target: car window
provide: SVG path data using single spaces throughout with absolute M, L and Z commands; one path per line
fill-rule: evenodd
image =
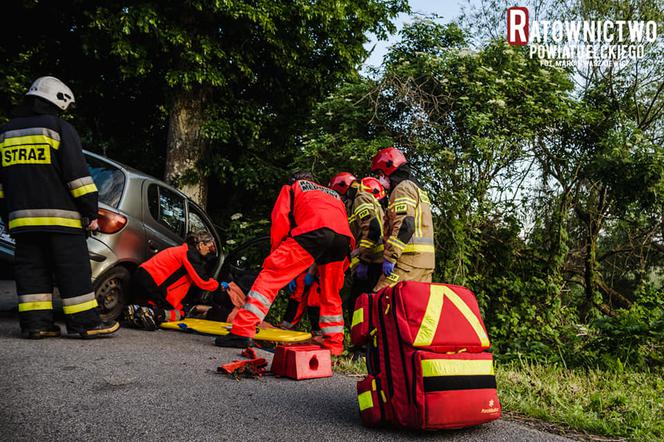
M 171 190 L 155 184 L 150 184 L 148 191 L 148 204 L 150 213 L 154 219 L 180 237 L 184 237 L 185 221 L 185 203 L 184 199 Z
M 86 155 L 86 161 L 92 178 L 98 190 L 99 197 L 99 201 L 112 207 L 117 208 L 120 202 L 124 188 L 125 182 L 125 174 L 118 168 L 111 164 L 93 157 Z
M 188 233 L 205 232 L 211 235 L 213 234 L 205 223 L 203 216 L 199 213 L 197 209 L 190 205 L 189 208 L 189 224 Z
M 258 238 L 241 245 L 237 249 L 230 251 L 227 261 L 231 267 L 231 272 L 238 273 L 246 273 L 257 274 L 261 269 L 263 262 L 270 252 L 270 242 L 268 237 L 263 238 Z

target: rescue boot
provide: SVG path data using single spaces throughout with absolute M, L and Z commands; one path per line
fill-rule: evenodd
M 27 339 L 40 339 L 52 337 L 57 337 L 61 336 L 61 331 L 59 326 L 53 324 L 52 326 L 44 329 L 22 330 L 22 336 Z
M 77 336 L 86 339 L 91 339 L 101 337 L 115 333 L 120 327 L 119 323 L 115 321 L 110 321 L 106 322 L 101 322 L 95 326 L 87 329 L 68 330 L 68 336 L 73 337 Z
M 156 331 L 159 327 L 159 321 L 157 320 L 157 316 L 152 308 L 148 307 L 140 307 L 136 313 L 137 320 L 140 324 L 140 328 L 149 331 Z
M 218 336 L 215 340 L 215 345 L 220 347 L 239 348 L 247 348 L 252 346 L 253 342 L 251 338 L 246 337 L 230 333 L 226 335 Z
M 123 314 L 123 318 L 126 323 L 131 327 L 138 328 L 142 328 L 142 323 L 138 317 L 138 313 L 142 307 L 134 304 L 130 304 L 125 307 Z

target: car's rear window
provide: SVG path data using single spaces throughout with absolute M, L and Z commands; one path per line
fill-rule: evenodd
M 86 160 L 91 174 L 99 193 L 99 201 L 112 207 L 117 207 L 121 199 L 125 183 L 125 175 L 121 170 L 111 164 L 86 155 Z

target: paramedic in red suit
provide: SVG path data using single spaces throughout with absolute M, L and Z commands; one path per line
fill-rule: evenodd
M 213 236 L 206 232 L 191 233 L 184 244 L 163 250 L 144 263 L 137 269 L 132 278 L 133 292 L 139 299 L 145 298 L 147 305 L 128 305 L 125 310 L 125 320 L 136 327 L 152 331 L 157 329 L 161 322 L 178 321 L 184 317 L 184 303 L 195 303 L 195 299 L 190 299 L 195 291 L 194 286 L 203 291 L 214 291 L 218 289 L 220 284 L 214 278 L 208 278 L 205 263 L 206 257 L 216 254 L 216 246 Z
M 272 211 L 271 240 L 271 253 L 265 260 L 261 271 L 247 296 L 247 301 L 234 320 L 231 333 L 217 338 L 215 344 L 222 347 L 246 347 L 251 345 L 251 338 L 256 334 L 256 327 L 265 317 L 279 290 L 316 262 L 320 281 L 320 314 L 319 323 L 323 339 L 323 346 L 331 350 L 332 355 L 340 355 L 343 350 L 343 327 L 342 304 L 339 292 L 342 288 L 350 250 L 354 247 L 354 240 L 348 224 L 345 207 L 336 192 L 312 181 L 310 174 L 300 173 L 291 184 L 283 186 Z

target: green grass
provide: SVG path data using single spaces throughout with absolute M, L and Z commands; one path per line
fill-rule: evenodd
M 610 437 L 622 437 L 637 441 L 655 441 L 664 439 L 664 383 L 661 372 L 648 373 L 627 371 L 606 371 L 594 369 L 567 369 L 563 367 L 528 363 L 515 363 L 497 367 L 497 383 L 499 387 L 499 395 L 504 409 L 553 423 L 562 424 L 577 430 Z
M 333 368 L 335 373 L 338 373 L 352 376 L 357 375 L 365 375 L 367 372 L 365 360 L 363 357 L 358 360 L 352 360 L 349 355 L 343 355 L 343 356 L 335 358 L 333 362 Z
M 627 369 L 620 371 L 606 371 L 595 369 L 568 369 L 564 367 L 523 362 L 496 366 L 499 395 L 504 411 L 527 416 L 581 432 L 610 437 L 620 437 L 635 441 L 653 441 L 664 440 L 664 380 L 661 372 L 648 373 L 631 371 Z M 366 374 L 365 360 L 353 361 L 348 357 L 335 358 L 334 372 L 350 375 Z

